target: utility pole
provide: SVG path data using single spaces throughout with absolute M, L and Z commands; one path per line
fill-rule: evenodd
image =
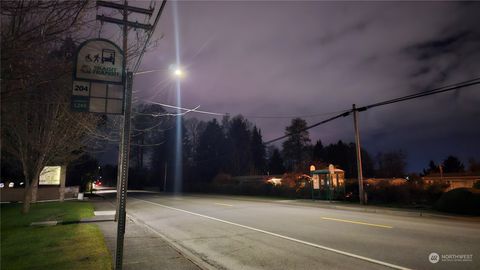
M 132 105 L 132 96 L 133 72 L 127 72 L 128 42 L 128 27 L 141 28 L 148 31 L 152 30 L 152 26 L 128 21 L 128 13 L 131 12 L 146 14 L 151 16 L 153 13 L 153 8 L 149 9 L 145 9 L 129 6 L 126 0 L 124 0 L 123 5 L 104 1 L 97 1 L 97 6 L 116 9 L 122 11 L 123 15 L 123 20 L 107 17 L 103 15 L 97 15 L 98 20 L 122 25 L 123 29 L 123 51 L 124 55 L 123 68 L 125 72 L 124 77 L 126 81 L 124 85 L 125 92 L 123 124 L 121 142 L 119 152 L 119 165 L 117 181 L 117 210 L 116 214 L 117 228 L 117 236 L 115 260 L 115 270 L 121 270 L 123 265 L 123 253 L 126 218 L 126 202 L 128 183 L 129 154 L 130 146 L 131 113 Z
M 365 204 L 365 199 L 363 185 L 362 161 L 361 156 L 361 150 L 359 133 L 358 120 L 358 111 L 356 108 L 355 104 L 353 104 L 352 107 L 354 123 L 355 139 L 356 151 L 357 169 L 357 173 L 359 188 L 359 194 L 360 204 Z

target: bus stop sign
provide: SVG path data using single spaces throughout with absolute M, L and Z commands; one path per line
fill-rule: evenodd
M 74 111 L 110 114 L 123 114 L 124 106 L 124 84 L 125 80 L 124 67 L 124 56 L 123 52 L 117 45 L 110 41 L 105 39 L 93 39 L 85 42 L 80 45 L 77 51 L 75 60 L 71 101 L 71 109 Z

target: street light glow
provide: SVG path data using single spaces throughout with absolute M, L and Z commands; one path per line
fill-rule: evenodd
M 177 64 L 171 64 L 169 68 L 170 72 L 171 72 L 172 76 L 178 79 L 183 78 L 185 75 L 185 71 Z
M 180 68 L 176 68 L 174 71 L 174 75 L 178 77 L 182 77 L 184 73 L 183 72 Z

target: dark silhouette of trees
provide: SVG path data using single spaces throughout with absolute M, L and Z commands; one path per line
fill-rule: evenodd
M 324 161 L 325 155 L 324 151 L 324 147 L 321 141 L 322 140 L 317 140 L 317 141 L 313 147 L 312 158 L 313 161 Z
M 456 157 L 452 155 L 450 155 L 442 162 L 443 173 L 460 173 L 465 171 L 465 169 L 463 163 Z
M 222 173 L 237 176 L 235 175 L 264 174 L 267 166 L 265 146 L 262 139 L 261 131 L 242 116 L 239 115 L 232 118 L 228 116 L 224 117 L 221 125 L 214 119 L 206 123 L 205 126 L 197 130 L 197 122 L 191 123 L 190 128 L 195 132 L 189 131 L 190 136 L 196 133 L 198 136 L 191 148 L 193 153 L 192 166 L 187 169 L 189 178 L 193 181 L 210 182 L 217 174 Z
M 468 163 L 469 161 L 469 172 L 474 173 L 480 173 L 480 162 L 478 162 L 473 158 L 469 158 Z
M 165 142 L 164 133 L 166 130 L 174 128 L 174 124 L 170 116 L 162 116 L 166 114 L 166 112 L 162 106 L 154 104 L 145 104 L 141 103 L 134 110 L 134 116 L 132 120 L 131 151 L 130 149 L 131 166 L 137 170 L 142 170 L 145 166 L 145 162 L 152 153 L 154 148 Z
M 251 151 L 252 167 L 251 174 L 259 175 L 260 174 L 264 174 L 266 169 L 266 149 L 264 144 L 263 141 L 260 129 L 258 129 L 255 125 L 251 133 L 251 145 L 250 147 Z
M 17 20 L 26 20 L 25 15 L 15 13 L 12 18 L 11 23 L 17 25 L 2 24 L 2 45 L 1 118 L 1 125 L 2 149 L 8 152 L 20 162 L 26 185 L 23 208 L 24 214 L 29 211 L 31 202 L 36 202 L 39 175 L 44 166 L 51 164 L 66 164 L 82 155 L 92 138 L 100 118 L 95 114 L 70 112 L 70 99 L 72 60 L 71 52 L 59 52 L 63 48 L 52 42 L 41 42 L 45 39 L 38 33 L 31 33 L 27 36 L 35 36 L 39 39 L 38 43 L 27 38 L 22 33 L 33 27 L 37 20 L 23 23 Z M 53 14 L 63 8 L 65 12 L 69 13 L 64 3 L 57 7 L 48 7 Z M 21 1 L 28 6 L 31 1 Z M 9 39 L 13 44 L 3 44 Z M 75 5 L 67 8 L 75 11 Z M 23 11 L 18 12 L 34 12 L 33 10 Z M 72 40 L 67 39 L 64 45 Z M 71 46 L 63 46 L 64 50 Z M 64 28 L 59 26 L 59 31 Z M 55 35 L 51 34 L 53 39 Z
M 383 152 L 378 153 L 376 157 L 377 161 L 377 165 L 376 176 L 379 177 L 391 178 L 392 177 L 404 177 L 405 173 L 406 165 L 406 154 L 402 151 L 390 151 L 392 152 L 381 153 Z
M 319 139 L 313 147 L 313 156 L 312 161 L 318 163 L 318 162 L 322 163 L 326 165 L 331 164 L 345 171 L 345 176 L 348 178 L 352 178 L 357 177 L 356 152 L 355 144 L 353 143 L 346 144 L 341 140 L 334 144 L 330 144 L 324 147 L 322 143 Z M 369 154 L 366 150 L 362 148 L 362 167 L 364 176 L 369 177 L 374 175 L 374 164 L 372 159 Z
M 196 154 L 194 159 L 195 169 L 198 175 L 197 180 L 204 182 L 211 181 L 216 174 L 225 168 L 225 162 L 228 152 L 226 148 L 227 142 L 222 128 L 218 123 L 216 119 L 212 119 L 214 120 L 207 122 L 206 128 L 200 135 L 198 144 L 196 148 Z
M 184 125 L 192 146 L 192 156 L 195 156 L 196 147 L 199 143 L 199 139 L 201 134 L 202 134 L 206 127 L 207 123 L 204 121 L 199 120 L 196 118 L 186 118 L 188 119 L 184 119 Z
M 81 192 L 85 191 L 86 184 L 95 180 L 100 176 L 99 164 L 97 160 L 88 154 L 84 154 L 78 159 L 69 164 L 67 168 L 67 174 L 66 181 L 67 179 L 66 185 L 71 186 L 78 185 Z
M 281 174 L 285 173 L 284 161 L 283 160 L 280 152 L 278 148 L 274 147 L 269 158 L 268 165 L 269 174 L 275 175 L 276 174 Z
M 423 170 L 423 175 L 427 175 L 433 173 L 439 173 L 440 171 L 438 165 L 432 160 L 430 160 L 427 168 Z
M 285 133 L 290 135 L 283 143 L 283 156 L 285 160 L 286 166 L 288 170 L 299 171 L 305 170 L 307 168 L 309 160 L 309 153 L 307 150 L 310 144 L 309 131 L 304 129 L 308 126 L 307 125 L 306 121 L 300 118 L 292 119 L 290 126 L 286 126 Z
M 249 127 L 249 123 L 243 116 L 239 115 L 232 118 L 229 122 L 228 127 L 226 133 L 227 137 L 229 168 L 229 173 L 233 175 L 245 175 L 249 173 L 251 166 L 252 161 L 251 156 L 251 147 L 250 140 L 251 136 Z

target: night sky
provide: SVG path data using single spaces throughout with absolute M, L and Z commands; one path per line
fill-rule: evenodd
M 203 110 L 233 115 L 242 114 L 261 129 L 265 141 L 281 136 L 293 116 L 301 116 L 311 125 L 350 107 L 354 103 L 361 106 L 449 84 L 480 77 L 480 3 L 424 2 L 286 2 L 179 1 L 178 6 L 179 48 L 181 63 L 187 73 L 182 83 L 182 106 L 189 108 L 199 106 Z M 450 92 L 372 109 L 360 114 L 361 145 L 374 155 L 379 151 L 403 150 L 407 153 L 408 171 L 419 171 L 427 166 L 429 159 L 439 162 L 449 154 L 457 155 L 465 162 L 470 156 L 480 160 L 480 85 L 454 92 Z M 175 45 L 172 2 L 168 2 L 154 36 L 161 39 L 144 57 L 140 70 L 162 69 L 162 71 L 136 76 L 134 86 L 136 100 L 158 102 L 175 105 L 175 84 L 168 74 L 168 67 L 175 62 Z M 312 143 L 320 138 L 325 145 L 340 140 L 353 142 L 353 120 L 350 116 L 309 130 Z M 215 116 L 191 113 L 187 116 L 207 120 Z

